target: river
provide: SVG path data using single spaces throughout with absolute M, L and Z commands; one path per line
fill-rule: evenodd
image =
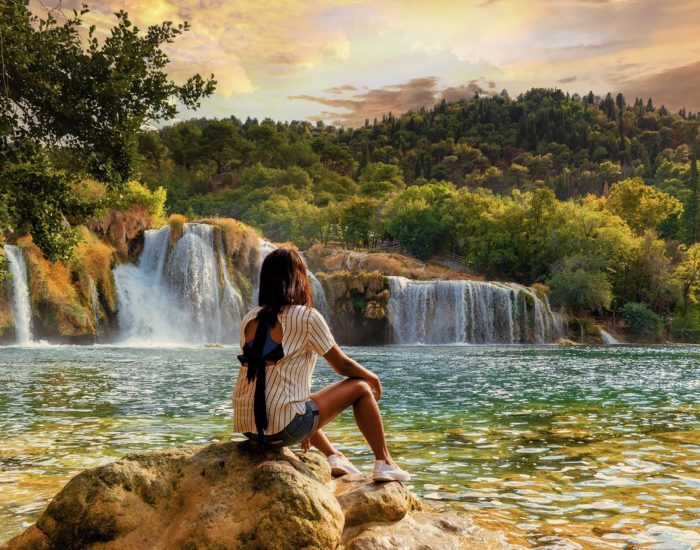
M 381 376 L 385 391 L 381 403 L 393 456 L 414 475 L 410 488 L 439 505 L 469 511 L 482 525 L 507 532 L 514 542 L 546 548 L 700 548 L 700 346 L 617 346 L 565 348 L 553 346 L 477 345 L 473 346 L 398 346 L 346 348 L 348 353 Z M 0 347 L 0 543 L 34 522 L 53 494 L 80 470 L 117 459 L 124 454 L 179 444 L 231 439 L 230 393 L 237 373 L 236 348 L 193 347 L 149 348 L 94 346 L 46 346 Z M 348 411 L 328 427 L 327 433 L 358 466 L 369 472 L 373 460 Z M 315 388 L 331 382 L 337 377 L 321 359 L 314 376 Z

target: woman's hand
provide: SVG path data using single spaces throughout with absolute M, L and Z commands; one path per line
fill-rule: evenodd
M 305 439 L 301 444 L 301 448 L 304 453 L 308 452 L 310 448 L 310 439 Z
M 382 388 L 381 383 L 379 377 L 369 370 L 365 378 L 366 382 L 367 381 L 371 388 L 375 398 L 377 401 L 381 398 Z

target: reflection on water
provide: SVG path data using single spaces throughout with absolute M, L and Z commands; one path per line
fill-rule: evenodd
M 468 509 L 483 525 L 509 532 L 514 541 L 546 548 L 692 548 L 700 545 L 700 348 L 689 346 L 575 348 L 498 346 L 349 348 L 349 353 L 381 376 L 385 389 L 382 404 L 393 453 L 415 475 L 411 487 L 423 496 L 453 508 Z M 0 348 L 0 542 L 32 523 L 54 493 L 76 472 L 132 452 L 178 444 L 230 439 L 230 393 L 237 370 L 234 349 L 137 349 L 102 347 Z M 364 470 L 370 470 L 372 457 L 347 412 L 329 427 L 328 433 Z M 336 377 L 328 367 L 319 363 L 314 385 L 325 385 Z

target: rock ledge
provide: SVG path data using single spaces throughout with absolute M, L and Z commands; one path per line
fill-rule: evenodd
M 129 455 L 113 463 L 84 471 L 72 479 L 53 499 L 35 525 L 1 546 L 0 550 L 31 550 L 96 549 L 104 550 L 169 549 L 329 549 L 338 548 L 347 550 L 420 549 L 512 548 L 503 536 L 475 526 L 465 517 L 431 511 L 400 483 L 374 483 L 366 476 L 352 476 L 331 480 L 329 466 L 323 457 L 314 453 L 298 455 L 288 450 L 262 450 L 247 442 L 230 442 L 198 446 L 182 446 L 150 453 Z

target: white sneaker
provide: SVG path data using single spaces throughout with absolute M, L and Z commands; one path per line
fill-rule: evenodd
M 353 475 L 363 473 L 358 469 L 341 453 L 336 453 L 327 457 L 329 463 L 331 467 L 332 476 L 337 477 L 350 474 Z
M 383 460 L 375 460 L 372 479 L 375 481 L 410 481 L 410 476 L 409 472 L 403 470 L 396 465 L 390 464 Z

